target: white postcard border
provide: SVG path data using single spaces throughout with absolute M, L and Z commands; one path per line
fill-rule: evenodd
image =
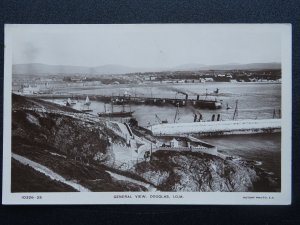
M 5 56 L 4 79 L 3 140 L 3 177 L 2 204 L 18 204 L 22 205 L 39 204 L 191 204 L 189 205 L 198 204 L 259 205 L 284 205 L 291 204 L 291 141 L 292 133 L 291 129 L 292 119 L 292 73 L 291 64 L 292 66 L 291 51 L 291 24 L 285 24 L 194 24 L 194 26 L 247 26 L 251 29 L 263 29 L 264 26 L 274 26 L 281 30 L 282 36 L 282 98 L 282 118 L 281 177 L 281 192 L 278 193 L 244 192 L 182 192 L 107 192 L 51 193 L 11 193 L 10 189 L 11 181 L 11 108 L 12 104 L 11 100 L 12 66 L 12 50 L 13 46 L 12 39 L 13 32 L 19 25 L 5 25 Z M 44 26 L 42 25 L 22 25 L 25 26 Z M 127 26 L 125 25 L 113 25 L 116 26 Z M 137 199 L 136 195 L 142 197 Z M 79 25 L 69 25 L 72 26 L 81 26 Z M 155 26 L 161 26 L 157 23 Z

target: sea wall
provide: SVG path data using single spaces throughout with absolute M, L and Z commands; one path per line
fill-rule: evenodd
M 177 148 L 171 147 L 159 147 L 153 151 L 157 151 L 161 150 L 164 151 L 168 151 L 185 152 L 201 152 L 213 155 L 218 155 L 217 149 L 218 148 L 214 146 L 214 147 L 209 148 L 205 147 L 199 147 L 195 148 L 195 147 L 190 148 L 186 147 L 175 147 Z
M 152 126 L 152 131 L 154 135 L 169 135 L 188 134 L 192 133 L 202 135 L 223 135 L 236 134 L 259 133 L 267 133 L 280 132 L 281 128 L 281 119 L 266 119 L 262 120 L 248 120 L 226 121 L 214 121 L 206 122 L 184 123 L 164 124 L 160 124 Z
M 229 131 L 225 131 L 211 132 L 201 132 L 197 133 L 197 135 L 202 137 L 211 136 L 220 136 L 233 135 L 256 134 L 264 134 L 277 133 L 281 132 L 281 128 L 267 128 L 265 129 L 245 129 Z

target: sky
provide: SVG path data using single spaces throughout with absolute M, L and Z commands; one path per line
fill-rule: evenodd
M 282 25 L 228 25 L 190 24 L 154 25 L 145 24 L 141 25 L 6 25 L 6 32 L 11 35 L 13 64 L 36 63 L 41 63 L 53 65 L 67 65 L 92 67 L 112 64 L 140 68 L 159 68 L 174 67 L 186 64 L 194 64 L 215 65 L 236 63 L 240 64 L 272 62 L 281 62 L 281 31 Z

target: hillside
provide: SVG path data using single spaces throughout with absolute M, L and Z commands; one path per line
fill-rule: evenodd
M 13 94 L 12 99 L 13 104 L 12 109 L 12 192 L 73 191 L 199 191 L 205 192 L 216 191 L 278 191 L 281 187 L 264 172 L 255 167 L 254 163 L 241 160 L 224 159 L 203 153 L 158 151 L 153 154 L 151 160 L 144 160 L 134 161 L 131 167 L 127 167 L 132 161 L 132 152 L 134 148 L 129 148 L 121 132 L 123 130 L 115 124 L 110 126 L 107 125 L 108 121 L 63 106 L 33 98 L 28 98 Z M 149 145 L 145 144 L 141 138 L 136 137 L 140 149 L 149 150 Z M 127 153 L 130 157 L 126 158 Z M 112 129 L 113 125 L 116 129 Z
M 69 74 L 88 74 L 92 75 L 95 74 L 99 75 L 108 74 L 121 74 L 145 71 L 148 71 L 140 68 L 136 68 L 128 67 L 120 65 L 114 65 L 112 64 L 94 67 L 79 66 L 59 65 L 50 65 L 39 63 L 31 63 L 29 64 L 19 64 L 13 65 L 13 74 L 36 75 L 46 75 Z
M 273 180 L 263 171 L 255 167 L 252 162 L 225 160 L 216 156 L 210 155 L 204 153 L 182 152 L 184 153 L 162 151 L 160 152 L 155 152 L 150 163 L 143 162 L 135 166 L 135 171 L 147 180 L 155 184 L 161 191 L 200 192 L 213 192 L 217 191 L 226 192 L 244 192 L 251 191 L 255 192 L 266 191 L 278 191 L 278 184 Z
M 95 156 L 99 155 L 103 156 L 100 160 L 109 160 L 110 154 L 107 150 L 108 144 L 108 137 L 112 138 L 117 142 L 125 142 L 120 138 L 105 128 L 104 124 L 100 121 L 96 124 L 83 117 L 82 113 L 77 112 L 69 108 L 42 101 L 37 99 L 29 99 L 21 96 L 13 95 L 12 122 L 12 152 L 27 159 L 44 166 L 68 180 L 72 180 L 87 188 L 92 191 L 132 191 L 137 190 L 142 191 L 146 188 L 127 182 L 114 180 L 107 171 L 110 169 L 103 165 L 93 163 Z M 31 174 L 28 186 L 32 181 L 33 177 L 43 177 L 42 179 L 50 179 L 41 174 L 33 174 L 31 169 L 23 166 L 13 158 L 13 164 L 12 173 L 16 175 L 16 170 L 20 170 L 27 174 Z M 27 185 L 26 183 L 18 181 L 25 178 L 22 176 L 13 176 L 12 181 L 13 185 L 12 190 L 19 192 L 24 189 L 23 185 Z M 56 181 L 60 186 L 59 190 L 64 191 L 70 191 L 70 189 L 63 189 L 64 184 Z M 53 185 L 53 191 L 58 189 Z M 38 189 L 35 186 L 32 191 Z M 45 191 L 42 187 L 40 191 Z

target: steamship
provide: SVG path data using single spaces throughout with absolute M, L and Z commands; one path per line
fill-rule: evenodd
M 111 103 L 111 112 L 107 112 L 106 108 L 106 104 L 104 104 L 104 112 L 97 113 L 99 117 L 124 117 L 122 118 L 127 117 L 131 117 L 134 112 L 135 111 L 125 111 L 125 107 L 123 104 L 123 110 L 119 112 L 113 112 L 113 103 Z

